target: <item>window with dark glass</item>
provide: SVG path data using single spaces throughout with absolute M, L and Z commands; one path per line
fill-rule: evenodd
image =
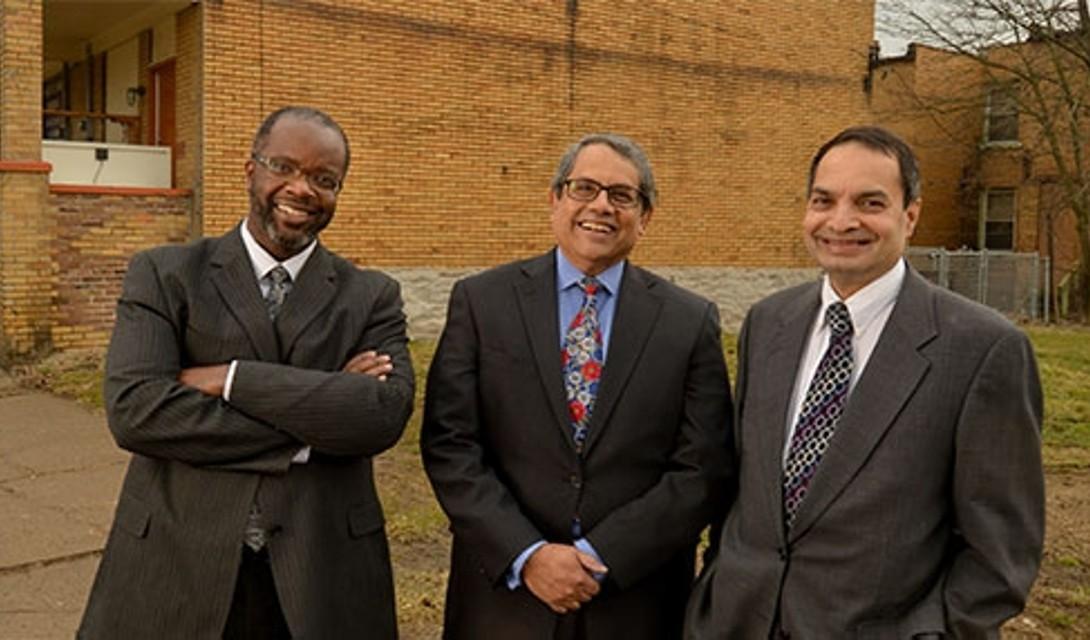
M 1014 189 L 989 189 L 983 194 L 980 230 L 980 247 L 991 250 L 1014 250 L 1015 193 Z

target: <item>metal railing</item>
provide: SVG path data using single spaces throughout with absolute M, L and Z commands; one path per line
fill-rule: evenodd
M 1009 251 L 969 250 L 950 250 L 932 247 L 910 247 L 906 256 L 912 266 L 923 275 L 937 284 L 1016 318 L 1050 322 L 1050 304 L 1049 259 L 1034 253 L 1017 253 Z

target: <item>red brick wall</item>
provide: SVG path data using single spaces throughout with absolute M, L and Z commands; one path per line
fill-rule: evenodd
M 52 332 L 53 346 L 58 349 L 100 347 L 106 344 L 114 319 L 114 310 L 127 264 L 135 252 L 158 244 L 186 242 L 191 212 L 191 198 L 188 193 L 177 192 L 141 194 L 122 190 L 63 188 L 54 187 L 49 195 L 48 206 L 57 223 L 57 235 L 52 249 L 59 269 L 56 290 L 56 323 Z

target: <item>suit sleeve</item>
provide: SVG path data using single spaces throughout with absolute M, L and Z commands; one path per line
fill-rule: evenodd
M 406 321 L 397 283 L 387 278 L 368 313 L 368 322 L 351 356 L 364 350 L 373 349 L 391 356 L 393 369 L 385 381 L 363 374 L 314 370 L 267 362 L 240 361 L 232 388 L 231 405 L 266 424 L 283 431 L 320 452 L 336 455 L 375 455 L 394 445 L 401 435 L 413 408 L 414 376 L 407 344 Z
M 490 580 L 498 584 L 511 563 L 527 546 L 544 537 L 521 511 L 518 504 L 491 465 L 482 430 L 478 398 L 478 359 L 479 339 L 465 282 L 458 282 L 452 291 L 447 321 L 429 372 L 421 437 L 421 449 L 426 472 L 456 535 L 466 540 L 478 553 Z
M 147 253 L 134 256 L 125 278 L 107 358 L 104 392 L 109 426 L 119 446 L 127 450 L 151 457 L 181 461 L 193 465 L 276 473 L 286 471 L 300 442 L 289 434 L 277 431 L 223 402 L 178 382 L 177 378 L 182 368 L 182 319 L 164 289 L 155 264 Z
M 709 302 L 696 340 L 689 355 L 683 410 L 675 447 L 659 481 L 643 494 L 612 512 L 587 533 L 587 537 L 610 569 L 609 577 L 624 589 L 658 568 L 655 559 L 666 561 L 669 557 L 663 549 L 681 549 L 693 544 L 702 529 L 722 518 L 732 494 L 733 469 L 728 456 L 732 449 L 730 388 L 722 349 L 719 320 L 715 307 Z
M 385 449 L 396 441 L 411 410 L 413 377 L 407 350 L 399 295 L 392 280 L 377 299 L 359 344 L 390 351 L 396 370 L 385 382 L 359 374 L 317 371 L 267 363 L 241 362 L 236 373 L 231 403 L 201 393 L 176 381 L 183 364 L 184 317 L 148 254 L 137 254 L 126 277 L 108 357 L 105 391 L 110 426 L 119 445 L 135 453 L 218 469 L 270 473 L 285 473 L 302 444 L 311 444 L 316 450 L 336 454 L 367 454 Z
M 956 436 L 957 457 L 954 470 L 953 489 L 956 523 L 963 544 L 953 559 L 944 584 L 944 599 L 949 630 L 955 638 L 998 638 L 998 628 L 1003 621 L 1017 614 L 1023 606 L 1040 564 L 1044 524 L 1044 496 L 1040 435 L 1042 404 L 1040 384 L 1032 349 L 1024 334 L 1012 332 L 997 340 L 985 356 L 972 384 L 959 419 Z

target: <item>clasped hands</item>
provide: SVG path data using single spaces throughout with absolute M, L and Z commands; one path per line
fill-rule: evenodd
M 601 589 L 593 574 L 604 574 L 609 570 L 593 557 L 571 545 L 548 543 L 539 548 L 527 559 L 522 572 L 522 582 L 534 595 L 556 613 L 563 614 L 579 609 L 582 604 L 591 600 Z
M 222 397 L 230 365 L 225 364 L 184 368 L 178 375 L 178 381 L 185 385 L 192 387 L 207 395 L 218 397 Z M 372 376 L 381 381 L 385 381 L 389 372 L 393 369 L 391 357 L 386 354 L 381 354 L 373 350 L 368 350 L 355 355 L 343 366 L 342 371 Z

